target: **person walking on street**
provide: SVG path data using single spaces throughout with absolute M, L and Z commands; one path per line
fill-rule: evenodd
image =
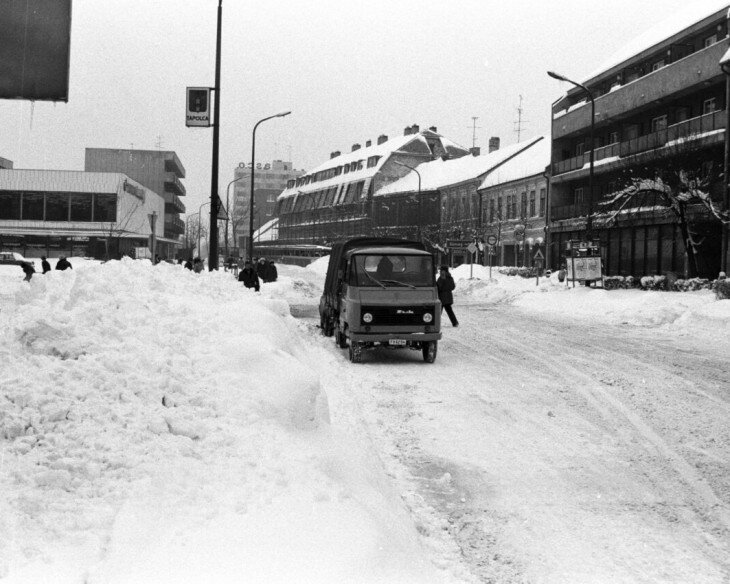
M 201 273 L 204 269 L 204 264 L 203 260 L 199 257 L 196 257 L 193 263 L 193 271 L 196 273 Z
M 445 310 L 454 328 L 460 326 L 452 308 L 453 302 L 453 291 L 455 288 L 454 280 L 449 271 L 448 266 L 442 265 L 440 268 L 440 273 L 436 283 L 437 284 L 438 294 L 440 300 L 442 304 L 442 312 Z
M 55 268 L 56 270 L 60 270 L 63 271 L 67 269 L 73 269 L 71 263 L 67 260 L 65 256 L 60 256 Z
M 45 274 L 50 271 L 51 271 L 51 267 L 49 262 L 47 260 L 46 256 L 41 256 L 42 264 L 42 273 Z
M 276 282 L 278 278 L 278 271 L 273 260 L 270 260 L 269 263 L 268 277 L 270 282 Z
M 191 258 L 189 258 L 185 261 L 184 268 L 192 271 L 193 269 L 193 259 Z
M 30 281 L 35 271 L 33 264 L 29 262 L 22 262 L 21 267 L 25 275 L 24 281 Z
M 254 288 L 257 293 L 260 289 L 260 285 L 259 278 L 251 262 L 246 260 L 243 270 L 239 273 L 238 280 L 243 283 L 245 287 L 249 288 Z

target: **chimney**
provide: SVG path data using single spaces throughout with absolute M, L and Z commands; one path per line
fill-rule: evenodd
M 497 150 L 499 150 L 500 146 L 500 138 L 498 137 L 491 137 L 489 140 L 489 153 L 491 153 Z
M 406 136 L 407 136 L 411 134 L 411 127 L 405 127 L 403 135 Z
M 437 132 L 437 128 L 436 126 L 433 126 L 429 127 L 429 130 L 435 133 L 439 133 Z
M 367 140 L 365 146 L 366 148 L 371 146 L 372 145 L 372 141 L 371 140 Z
M 340 156 L 341 152 L 339 151 L 335 151 L 331 153 L 330 157 L 331 159 Z
M 476 157 L 480 155 L 480 147 L 471 147 L 470 150 L 471 155 Z
M 361 147 L 362 146 L 358 143 L 352 145 L 352 150 L 353 152 L 360 149 Z
M 388 139 L 389 138 L 385 135 L 381 134 L 378 138 L 377 140 L 377 144 L 379 145 L 387 141 Z
M 417 124 L 413 124 L 411 128 L 411 134 L 418 134 L 420 131 L 420 129 L 418 125 Z

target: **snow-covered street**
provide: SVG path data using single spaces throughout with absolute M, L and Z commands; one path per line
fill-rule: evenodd
M 730 579 L 730 363 L 730 301 L 717 301 L 710 292 L 674 293 L 569 289 L 555 280 L 536 282 L 495 274 L 490 282 L 483 268 L 455 270 L 458 330 L 446 325 L 435 364 L 425 364 L 419 352 L 376 350 L 356 366 L 315 325 L 324 261 L 307 268 L 280 266 L 279 282 L 263 286 L 261 295 L 245 290 L 226 273 L 192 274 L 181 267 L 128 260 L 103 264 L 73 260 L 75 270 L 34 277 L 30 284 L 11 272 L 0 273 L 0 400 L 0 582 L 279 582 L 722 583 Z

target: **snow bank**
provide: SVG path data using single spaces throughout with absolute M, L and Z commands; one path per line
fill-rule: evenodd
M 308 364 L 314 355 L 289 315 L 286 298 L 303 294 L 292 291 L 296 277 L 265 287 L 268 298 L 243 288 L 226 272 L 195 274 L 178 265 L 126 260 L 103 263 L 72 260 L 74 270 L 37 275 L 27 284 L 18 276 L 0 275 L 0 361 L 0 565 L 2 582 L 316 582 L 439 582 L 397 497 L 375 479 L 381 471 L 378 461 L 366 459 L 341 431 L 329 427 L 327 401 L 321 391 L 318 376 Z

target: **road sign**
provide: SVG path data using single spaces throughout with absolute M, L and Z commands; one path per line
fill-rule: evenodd
M 497 255 L 496 248 L 497 247 L 491 246 L 490 245 L 489 254 L 489 255 L 494 256 L 496 256 Z
M 472 242 L 467 247 L 468 251 L 473 254 L 478 250 L 477 246 Z
M 542 253 L 540 249 L 538 249 L 535 254 L 534 253 L 533 259 L 537 261 L 538 260 L 542 260 L 544 259 L 544 255 Z
M 211 114 L 210 99 L 211 88 L 207 87 L 187 87 L 186 114 L 186 126 L 191 127 L 210 127 L 211 124 L 210 119 Z
M 486 240 L 488 245 L 493 246 L 497 243 L 497 237 L 494 235 L 488 235 Z

